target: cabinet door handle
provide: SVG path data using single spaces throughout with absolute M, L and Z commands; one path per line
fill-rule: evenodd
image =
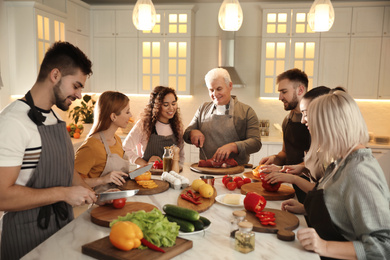
M 383 152 L 382 151 L 378 151 L 372 150 L 372 153 L 382 154 Z

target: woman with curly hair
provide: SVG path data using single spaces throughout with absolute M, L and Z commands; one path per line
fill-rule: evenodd
M 165 146 L 177 145 L 180 149 L 180 164 L 184 163 L 183 136 L 183 127 L 177 103 L 177 96 L 174 89 L 167 87 L 157 86 L 150 95 L 150 99 L 141 116 L 126 138 L 123 147 L 131 163 L 134 163 L 142 166 L 161 159 L 163 155 Z

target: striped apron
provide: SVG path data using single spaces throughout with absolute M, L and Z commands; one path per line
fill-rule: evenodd
M 157 134 L 156 130 L 150 135 L 147 146 L 143 155 L 143 159 L 148 162 L 151 157 L 154 156 L 158 156 L 162 159 L 164 152 L 164 147 L 168 146 L 172 146 L 174 144 L 178 145 L 176 137 L 175 138 L 174 134 L 167 136 L 162 136 Z
M 74 218 L 71 205 L 62 201 L 57 203 L 27 210 L 6 213 L 3 218 L 3 228 L 1 242 L 1 259 L 6 260 L 19 259 L 37 246 L 68 223 Z M 58 119 L 58 124 L 45 126 L 40 119 L 40 114 L 36 109 L 32 100 L 30 93 L 27 93 L 26 98 L 31 109 L 29 113 L 30 118 L 37 124 L 38 130 L 41 138 L 42 148 L 40 158 L 36 168 L 26 186 L 37 189 L 63 186 L 67 187 L 72 185 L 73 174 L 74 170 L 74 150 L 69 135 L 67 131 L 65 122 Z

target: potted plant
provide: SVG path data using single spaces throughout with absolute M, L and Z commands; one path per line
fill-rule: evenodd
M 90 95 L 84 95 L 83 97 L 80 105 L 76 106 L 69 112 L 69 116 L 74 122 L 77 125 L 78 121 L 82 122 L 86 124 L 92 124 L 93 122 L 94 116 L 93 112 L 96 101 L 94 101 Z

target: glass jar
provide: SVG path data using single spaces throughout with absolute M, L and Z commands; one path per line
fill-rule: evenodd
M 171 149 L 168 145 L 167 147 L 164 147 L 163 162 L 163 171 L 166 172 L 170 172 L 172 169 L 172 158 L 173 160 Z
M 231 214 L 233 215 L 231 221 L 230 236 L 233 238 L 235 238 L 235 234 L 237 230 L 238 232 L 239 226 L 238 228 L 238 223 L 243 222 L 246 216 L 246 212 L 241 210 L 236 210 L 238 211 L 235 211 Z
M 239 230 L 235 233 L 235 250 L 236 250 L 242 253 L 248 253 L 254 250 L 255 248 L 255 235 L 253 231 L 252 232 L 253 224 L 247 221 L 243 221 L 243 222 L 238 223 Z

